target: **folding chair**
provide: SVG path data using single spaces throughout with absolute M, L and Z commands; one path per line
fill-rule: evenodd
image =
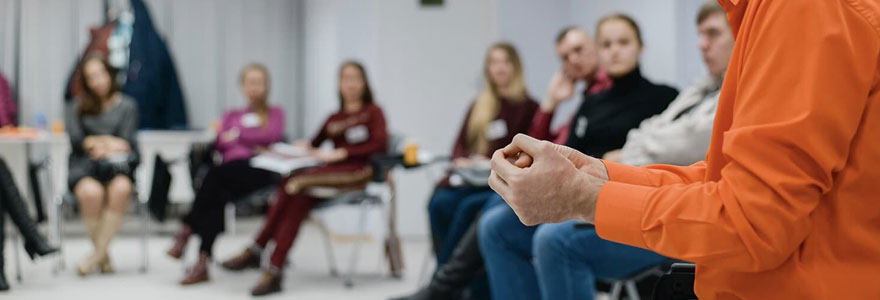
M 691 300 L 698 299 L 694 292 L 695 270 L 695 265 L 690 263 L 674 263 L 668 272 L 659 279 L 651 297 L 655 300 Z
M 385 249 L 392 277 L 398 279 L 402 277 L 401 273 L 403 265 L 399 239 L 396 229 L 395 217 L 396 201 L 393 182 L 390 176 L 391 169 L 403 165 L 402 155 L 400 151 L 404 138 L 392 134 L 389 138 L 389 155 L 377 156 L 372 158 L 373 178 L 364 189 L 346 192 L 327 188 L 316 188 L 309 191 L 312 195 L 327 199 L 319 203 L 313 208 L 313 212 L 344 205 L 359 206 L 359 211 L 356 231 L 357 233 L 353 250 L 349 259 L 349 268 L 344 276 L 344 286 L 351 289 L 354 285 L 353 277 L 359 260 L 362 240 L 366 238 L 367 214 L 370 208 L 377 208 L 381 210 L 383 219 L 387 221 L 388 228 L 385 239 Z M 330 232 L 324 221 L 313 214 L 309 219 L 319 227 L 323 237 L 331 276 L 335 277 L 339 274 L 333 249 Z
M 637 283 L 644 278 L 651 276 L 659 276 L 664 275 L 663 268 L 669 264 L 665 263 L 659 265 L 653 266 L 637 271 L 622 279 L 607 281 L 611 284 L 610 299 L 615 300 L 620 300 L 623 289 L 625 288 L 626 290 L 627 299 L 634 300 L 641 300 L 639 292 L 637 288 Z

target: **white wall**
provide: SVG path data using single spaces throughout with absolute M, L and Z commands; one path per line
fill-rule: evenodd
M 17 57 L 16 38 L 16 13 L 19 9 L 17 0 L 0 0 L 0 73 L 8 80 L 10 85 L 14 87 L 15 77 L 15 58 Z

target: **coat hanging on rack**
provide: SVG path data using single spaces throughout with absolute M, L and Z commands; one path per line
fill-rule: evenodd
M 92 30 L 91 40 L 81 60 L 91 55 L 99 55 L 108 60 L 112 49 L 107 45 L 120 30 L 131 30 L 128 57 L 127 69 L 122 70 L 124 75 L 120 80 L 123 92 L 137 100 L 141 129 L 184 129 L 188 127 L 187 115 L 183 95 L 172 58 L 166 45 L 154 27 L 148 9 L 142 0 L 131 0 L 131 14 L 134 18 L 134 26 L 126 29 L 124 22 L 116 20 Z M 65 98 L 69 100 L 75 98 L 78 92 L 76 86 L 80 77 L 75 68 L 70 78 Z

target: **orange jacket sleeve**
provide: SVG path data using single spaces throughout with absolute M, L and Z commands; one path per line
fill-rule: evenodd
M 803 241 L 811 229 L 810 215 L 823 195 L 830 191 L 835 174 L 845 165 L 874 83 L 880 49 L 877 30 L 859 9 L 842 1 L 765 1 L 749 9 L 759 10 L 740 24 L 734 52 L 725 79 L 707 164 L 688 167 L 655 166 L 639 169 L 609 164 L 610 179 L 601 190 L 596 211 L 596 229 L 603 238 L 652 250 L 661 254 L 709 266 L 738 271 L 760 271 L 772 269 L 784 262 Z
M 702 161 L 686 167 L 667 165 L 653 165 L 642 167 L 636 167 L 609 161 L 603 161 L 606 167 L 610 180 L 617 182 L 643 186 L 657 187 L 674 184 L 691 183 L 701 181 L 705 178 L 706 164 Z

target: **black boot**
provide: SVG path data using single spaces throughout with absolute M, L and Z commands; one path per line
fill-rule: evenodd
M 0 203 L 0 291 L 8 291 L 10 288 L 6 279 L 5 274 L 4 254 L 5 236 L 5 212 L 2 201 Z
M 475 278 L 485 271 L 477 237 L 477 221 L 468 230 L 457 245 L 452 255 L 447 263 L 439 267 L 428 286 L 409 296 L 395 299 L 394 300 L 454 300 L 462 299 L 464 293 Z
M 38 232 L 36 223 L 30 217 L 24 202 L 21 197 L 10 172 L 5 162 L 0 158 L 0 200 L 5 211 L 19 229 L 25 241 L 24 248 L 31 259 L 38 255 L 42 256 L 53 253 L 58 251 L 58 249 L 49 245 L 45 238 Z

